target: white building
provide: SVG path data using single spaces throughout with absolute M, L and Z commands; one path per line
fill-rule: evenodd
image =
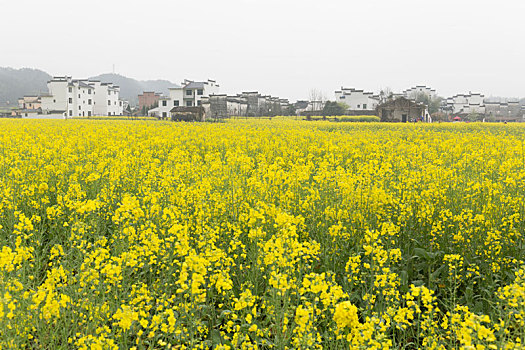
M 418 95 L 422 94 L 426 95 L 432 99 L 436 97 L 437 97 L 437 95 L 436 90 L 429 87 L 427 87 L 423 85 L 419 85 L 414 87 L 413 87 L 403 91 L 403 96 L 410 99 L 416 99 Z
M 150 115 L 151 110 L 151 114 L 155 115 L 161 118 L 166 119 L 170 116 L 170 112 L 174 105 L 173 102 L 170 97 L 166 96 L 161 96 L 158 101 L 158 107 L 148 111 L 148 115 Z
M 99 81 L 79 80 L 74 80 L 70 77 L 66 76 L 64 77 L 55 77 L 48 82 L 48 86 L 49 94 L 41 96 L 42 102 L 42 114 L 61 114 L 65 117 L 88 117 L 97 115 L 102 116 L 123 115 L 123 102 L 119 97 L 120 90 L 118 86 L 114 86 L 110 83 L 100 83 Z
M 485 110 L 484 95 L 477 93 L 472 93 L 467 94 L 459 94 L 449 98 L 446 101 L 445 107 L 444 109 L 448 112 L 454 114 L 470 114 L 474 113 L 481 114 L 485 114 Z
M 186 80 L 182 84 L 182 86 L 176 86 L 169 88 L 169 96 L 161 96 L 159 99 L 158 111 L 154 111 L 160 118 L 169 118 L 171 109 L 175 107 L 184 106 L 186 107 L 201 106 L 202 100 L 211 95 L 219 93 L 219 85 L 214 80 L 210 80 L 203 82 L 198 82 Z
M 366 111 L 370 112 L 374 111 L 378 105 L 380 100 L 379 96 L 375 95 L 371 92 L 366 92 L 363 90 L 359 90 L 352 88 L 346 88 L 342 87 L 340 91 L 335 91 L 336 102 L 340 102 L 345 104 L 348 106 L 348 110 L 353 111 Z
M 120 86 L 115 86 L 111 83 L 102 83 L 99 81 L 90 81 L 87 83 L 95 88 L 94 95 L 94 109 L 93 114 L 99 116 L 114 116 L 123 114 L 124 106 L 124 101 L 120 100 L 119 96 L 120 94 Z
M 204 82 L 196 82 L 188 80 L 185 80 L 182 85 L 184 106 L 189 107 L 196 106 L 200 106 L 202 98 L 219 92 L 219 85 L 213 80 L 208 79 L 208 81 Z

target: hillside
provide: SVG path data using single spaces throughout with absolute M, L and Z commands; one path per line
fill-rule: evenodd
M 37 69 L 24 68 L 20 69 L 15 69 L 7 67 L 0 67 L 0 106 L 8 105 L 13 106 L 17 105 L 17 99 L 25 95 L 40 94 L 38 93 L 47 92 L 47 81 L 52 77 L 47 73 Z
M 18 97 L 48 92 L 47 82 L 53 77 L 46 72 L 36 69 L 25 68 L 19 69 L 15 69 L 7 67 L 0 67 L 0 106 L 16 106 Z M 103 74 L 89 78 L 106 82 L 110 82 L 121 87 L 121 92 L 120 97 L 134 105 L 138 105 L 138 95 L 144 91 L 153 91 L 165 94 L 168 94 L 168 88 L 178 85 L 166 80 L 153 80 L 141 81 L 123 76 L 118 74 Z M 73 77 L 76 78 L 85 78 L 83 77 Z
M 153 91 L 168 95 L 168 87 L 179 86 L 167 80 L 154 80 L 140 81 L 117 74 L 110 73 L 108 74 L 103 74 L 89 78 L 92 79 L 104 82 L 111 82 L 119 86 L 121 90 L 120 94 L 121 98 L 129 101 L 133 105 L 138 105 L 138 95 L 145 91 Z

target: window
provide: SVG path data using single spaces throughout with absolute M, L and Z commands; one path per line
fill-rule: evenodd
M 91 92 L 91 89 L 88 89 L 88 94 L 91 94 L 92 90 Z
M 179 100 L 174 100 L 174 104 L 172 105 L 176 106 L 179 106 Z
M 69 94 L 70 93 L 74 92 L 72 91 L 72 87 L 69 87 L 68 90 Z
M 198 89 L 197 91 L 197 95 L 203 95 L 203 89 Z
M 201 102 L 202 102 L 200 99 L 198 102 L 197 100 L 197 105 L 200 106 L 201 106 Z
M 193 95 L 192 90 L 186 90 L 186 95 L 188 96 L 192 96 Z
M 79 106 L 78 109 L 81 110 L 81 106 Z
M 111 106 L 111 102 L 112 101 L 108 100 L 108 106 Z
M 367 104 L 363 104 L 363 109 L 367 109 Z
M 54 98 L 53 103 L 56 103 L 56 100 Z
M 119 106 L 122 106 L 122 101 L 119 101 Z
M 78 98 L 82 97 L 80 96 L 82 95 L 78 94 Z
M 167 112 L 162 112 L 162 117 L 165 118 L 167 117 Z
M 68 101 L 71 105 L 73 103 L 72 98 L 69 98 Z
M 91 115 L 91 111 L 88 111 L 88 117 L 92 116 Z
M 340 96 L 340 99 L 345 99 L 345 98 L 344 94 L 343 96 Z
M 191 101 L 186 101 L 186 106 L 188 107 L 192 107 L 193 106 L 193 102 Z
M 92 100 L 90 99 L 88 99 L 88 105 L 92 105 Z
M 361 105 L 357 105 L 358 110 L 360 107 L 361 109 Z
M 162 101 L 162 106 L 167 106 L 167 101 L 165 100 Z
M 73 111 L 71 110 L 69 110 L 69 116 L 72 116 L 73 115 Z

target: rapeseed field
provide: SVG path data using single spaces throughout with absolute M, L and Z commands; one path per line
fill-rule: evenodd
M 194 124 L 134 121 L 60 121 L 0 120 L 0 345 L 2 349 L 446 349 L 524 349 L 525 330 L 525 127 L 518 125 L 459 124 L 400 125 L 286 121 L 240 121 L 218 124 Z

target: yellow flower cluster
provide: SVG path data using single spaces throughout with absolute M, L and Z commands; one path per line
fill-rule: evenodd
M 0 120 L 0 348 L 89 349 L 406 349 L 524 349 L 525 326 L 525 128 L 520 125 L 418 125 L 354 124 L 277 120 L 187 124 L 140 121 L 60 121 Z

